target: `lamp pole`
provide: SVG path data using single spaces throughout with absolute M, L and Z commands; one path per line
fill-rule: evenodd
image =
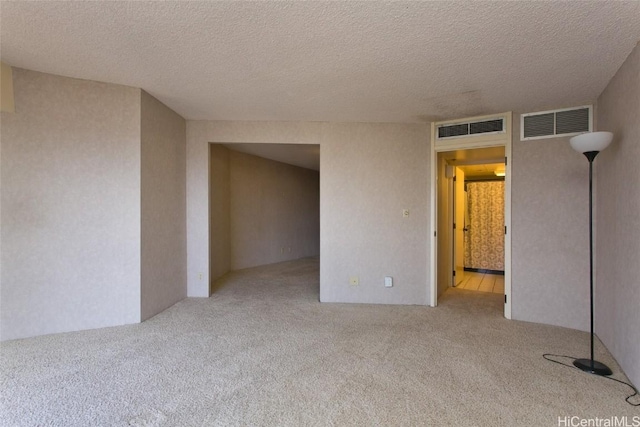
M 590 274 L 590 359 L 578 359 L 574 360 L 573 364 L 580 369 L 587 372 L 598 375 L 607 376 L 612 374 L 611 369 L 604 364 L 594 360 L 594 288 L 593 265 L 593 175 L 593 162 L 599 151 L 587 151 L 583 153 L 589 161 L 589 246 L 590 258 L 589 262 Z

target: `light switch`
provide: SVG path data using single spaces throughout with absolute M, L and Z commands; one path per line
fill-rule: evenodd
M 393 278 L 390 276 L 386 276 L 384 279 L 384 283 L 385 287 L 393 287 Z

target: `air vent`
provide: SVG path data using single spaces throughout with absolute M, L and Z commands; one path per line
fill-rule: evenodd
M 521 115 L 521 141 L 574 135 L 592 131 L 592 106 L 584 106 L 580 107 L 532 113 Z
M 439 125 L 437 128 L 437 139 L 457 138 L 485 134 L 504 133 L 504 118 L 498 118 L 496 119 L 492 119 L 473 122 L 460 123 Z

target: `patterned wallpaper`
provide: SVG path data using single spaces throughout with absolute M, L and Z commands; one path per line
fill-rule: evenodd
M 488 181 L 484 182 L 467 182 L 467 208 L 465 242 L 465 267 L 470 268 L 495 270 L 504 271 L 504 181 Z

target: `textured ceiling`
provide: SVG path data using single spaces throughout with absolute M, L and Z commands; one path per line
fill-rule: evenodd
M 461 168 L 464 172 L 466 178 L 491 177 L 495 178 L 494 171 L 499 170 L 505 170 L 505 146 L 492 147 L 476 149 L 459 150 L 442 152 L 438 153 L 438 156 L 446 159 L 448 164 L 454 165 Z
M 485 178 L 496 179 L 497 177 L 495 174 L 496 171 L 505 171 L 505 163 L 489 163 L 487 164 L 471 165 L 459 166 L 459 168 L 463 170 L 465 179 L 481 178 Z
M 1 2 L 1 59 L 10 65 L 61 75 L 141 87 L 188 119 L 309 121 L 421 122 L 514 110 L 524 112 L 562 106 L 582 105 L 595 99 L 640 39 L 640 2 L 524 2 L 188 2 L 109 2 Z

